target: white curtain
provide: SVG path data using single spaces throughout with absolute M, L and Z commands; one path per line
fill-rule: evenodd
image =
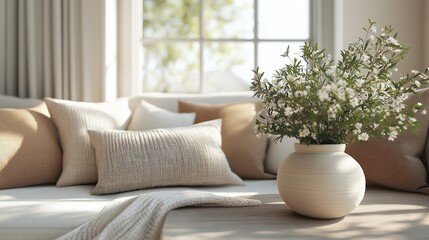
M 0 0 L 0 94 L 36 98 L 51 97 L 81 101 L 101 101 L 108 100 L 118 97 L 119 87 L 117 68 L 118 64 L 117 43 L 117 0 Z

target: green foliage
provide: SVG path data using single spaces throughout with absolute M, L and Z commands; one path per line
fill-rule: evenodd
M 409 129 L 416 129 L 418 123 L 414 117 L 415 113 L 427 114 L 421 103 L 407 105 L 406 101 L 410 94 L 417 94 L 417 91 L 429 82 L 428 69 L 422 73 L 415 70 L 400 77 L 398 81 L 393 80 L 392 74 L 397 71 L 396 66 L 404 57 L 408 50 L 396 41 L 397 34 L 392 34 L 393 30 L 390 26 L 386 26 L 378 33 L 374 22 L 370 21 L 368 28 L 364 28 L 366 34 L 364 38 L 359 38 L 357 42 L 350 44 L 346 49 L 341 51 L 341 58 L 336 64 L 324 50 L 319 50 L 317 44 L 306 43 L 302 46 L 299 58 L 290 58 L 289 47 L 282 56 L 289 59 L 291 63 L 278 70 L 270 81 L 264 78 L 258 67 L 254 71 L 251 88 L 263 103 L 263 108 L 256 122 L 256 129 L 257 133 L 279 135 L 278 141 L 285 137 L 295 137 L 303 144 L 337 144 L 357 141 L 366 141 L 371 138 L 379 136 L 385 136 L 392 141 L 403 131 Z

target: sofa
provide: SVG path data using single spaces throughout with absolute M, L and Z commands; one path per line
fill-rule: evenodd
M 221 196 L 235 196 L 260 200 L 263 205 L 247 208 L 183 208 L 171 211 L 166 217 L 160 238 L 165 239 L 373 239 L 427 239 L 429 232 L 428 195 L 395 190 L 377 185 L 368 186 L 363 203 L 346 217 L 340 219 L 322 220 L 306 218 L 292 212 L 278 196 L 275 178 L 278 165 L 293 149 L 294 139 L 285 139 L 280 143 L 274 141 L 275 136 L 264 136 L 253 139 L 248 135 L 259 105 L 250 92 L 237 93 L 195 94 L 162 94 L 156 93 L 133 97 L 121 98 L 109 103 L 82 103 L 53 99 L 22 99 L 0 95 L 0 118 L 12 114 L 9 109 L 19 109 L 32 118 L 42 113 L 44 121 L 51 121 L 53 128 L 45 128 L 53 132 L 50 137 L 56 141 L 47 144 L 35 138 L 30 152 L 8 152 L 10 142 L 4 140 L 5 136 L 12 138 L 11 143 L 24 143 L 22 139 L 15 140 L 13 135 L 3 134 L 0 139 L 3 150 L 0 156 L 0 202 L 0 239 L 56 239 L 92 219 L 114 200 L 151 193 L 175 191 L 180 192 L 193 191 L 208 192 Z M 178 152 L 198 154 L 205 145 L 198 145 L 202 142 L 214 143 L 209 139 L 213 131 L 215 141 L 222 142 L 222 151 L 210 152 L 210 158 L 226 159 L 228 164 L 220 166 L 208 166 L 219 168 L 214 172 L 199 165 L 181 169 L 180 165 L 172 166 L 176 171 L 165 173 L 165 163 L 154 167 L 161 175 L 147 169 L 153 158 L 170 157 Z M 156 138 L 164 133 L 176 137 L 177 131 L 200 128 L 201 137 L 192 143 L 201 147 L 188 147 L 181 143 L 182 148 L 175 149 L 175 141 L 181 141 L 183 134 L 170 143 Z M 141 146 L 135 138 L 154 142 L 150 151 L 161 151 L 147 156 L 135 147 Z M 15 164 L 13 170 L 8 170 L 4 160 L 14 156 L 24 156 L 22 162 Z M 131 169 L 126 166 L 127 162 L 137 160 L 145 159 L 145 169 Z M 101 129 L 84 129 L 83 133 L 75 127 L 85 121 L 98 125 Z M 49 156 L 44 161 L 53 156 L 57 159 L 48 164 L 32 162 L 38 155 Z M 91 143 L 90 147 L 82 145 L 83 139 L 72 139 L 83 134 Z M 80 161 L 88 156 L 95 158 L 95 166 Z M 11 128 L 23 129 L 13 118 L 8 123 Z M 38 121 L 31 133 L 39 133 L 44 127 Z M 57 143 L 60 151 L 47 153 Z M 89 113 L 94 114 L 95 118 L 86 118 L 79 115 Z M 98 161 L 100 156 L 111 161 L 106 163 Z M 49 175 L 47 168 L 53 168 L 56 173 Z M 171 161 L 187 161 L 174 156 Z M 110 124 L 120 118 L 122 124 Z M 109 146 L 112 151 L 104 150 L 102 146 Z M 85 148 L 89 149 L 87 156 L 83 153 Z M 124 161 L 115 166 L 117 159 Z M 163 149 L 172 150 L 163 154 Z M 156 146 L 165 146 L 160 150 Z M 120 146 L 116 139 L 121 139 Z M 49 144 L 51 148 L 43 148 Z

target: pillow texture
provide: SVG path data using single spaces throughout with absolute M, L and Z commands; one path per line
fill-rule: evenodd
M 166 110 L 158 107 L 143 100 L 142 100 L 135 110 L 132 118 L 127 130 L 138 131 L 160 128 L 164 128 L 179 127 L 189 126 L 193 124 L 195 119 L 195 113 L 177 113 Z
M 215 121 L 186 127 L 148 130 L 144 131 L 116 131 L 112 130 L 96 131 L 88 131 L 96 154 L 96 158 L 99 177 L 98 182 L 92 192 L 94 194 L 105 194 L 156 187 L 167 186 L 206 185 L 243 184 L 242 180 L 230 170 L 225 155 L 221 149 L 221 140 L 219 123 Z
M 57 182 L 57 186 L 65 186 L 94 183 L 98 180 L 94 149 L 92 148 L 87 129 L 95 130 L 108 129 L 125 129 L 129 119 L 130 113 L 126 101 L 109 103 L 100 103 L 78 102 L 48 98 L 45 101 L 47 105 L 52 119 L 58 129 L 61 144 L 63 151 L 62 165 L 63 167 L 61 175 Z
M 262 106 L 260 102 L 229 104 L 215 104 L 211 105 L 184 101 L 179 101 L 179 112 L 196 112 L 196 123 L 215 119 L 222 118 L 222 125 L 221 129 L 222 141 L 222 149 L 225 153 L 232 171 L 242 178 L 255 179 L 274 178 L 275 176 L 264 172 L 264 163 L 267 144 L 267 136 L 256 137 L 254 130 L 256 115 Z
M 346 152 L 358 161 L 363 169 L 368 182 L 386 186 L 402 190 L 429 194 L 429 187 L 427 182 L 428 150 L 428 140 L 429 119 L 428 115 L 423 115 L 417 114 L 416 118 L 421 125 L 417 134 L 408 131 L 403 133 L 394 141 L 389 141 L 385 138 L 378 138 L 362 143 L 354 143 L 347 146 Z M 421 97 L 411 96 L 407 101 L 410 103 L 422 102 L 429 111 L 429 88 L 419 92 Z
M 0 189 L 19 187 L 41 184 L 54 183 L 56 182 L 61 172 L 61 160 L 62 154 L 57 131 L 51 120 L 44 114 L 32 109 L 0 109 Z

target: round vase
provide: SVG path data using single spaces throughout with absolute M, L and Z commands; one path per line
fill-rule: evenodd
M 309 145 L 299 144 L 294 144 L 295 152 L 290 154 L 279 166 L 277 178 L 277 185 L 279 193 L 284 202 L 294 211 L 302 215 L 310 217 L 319 218 L 330 219 L 342 217 L 346 215 L 359 205 L 363 198 L 365 191 L 365 177 L 361 166 L 349 155 L 344 152 L 346 147 L 345 144 Z

